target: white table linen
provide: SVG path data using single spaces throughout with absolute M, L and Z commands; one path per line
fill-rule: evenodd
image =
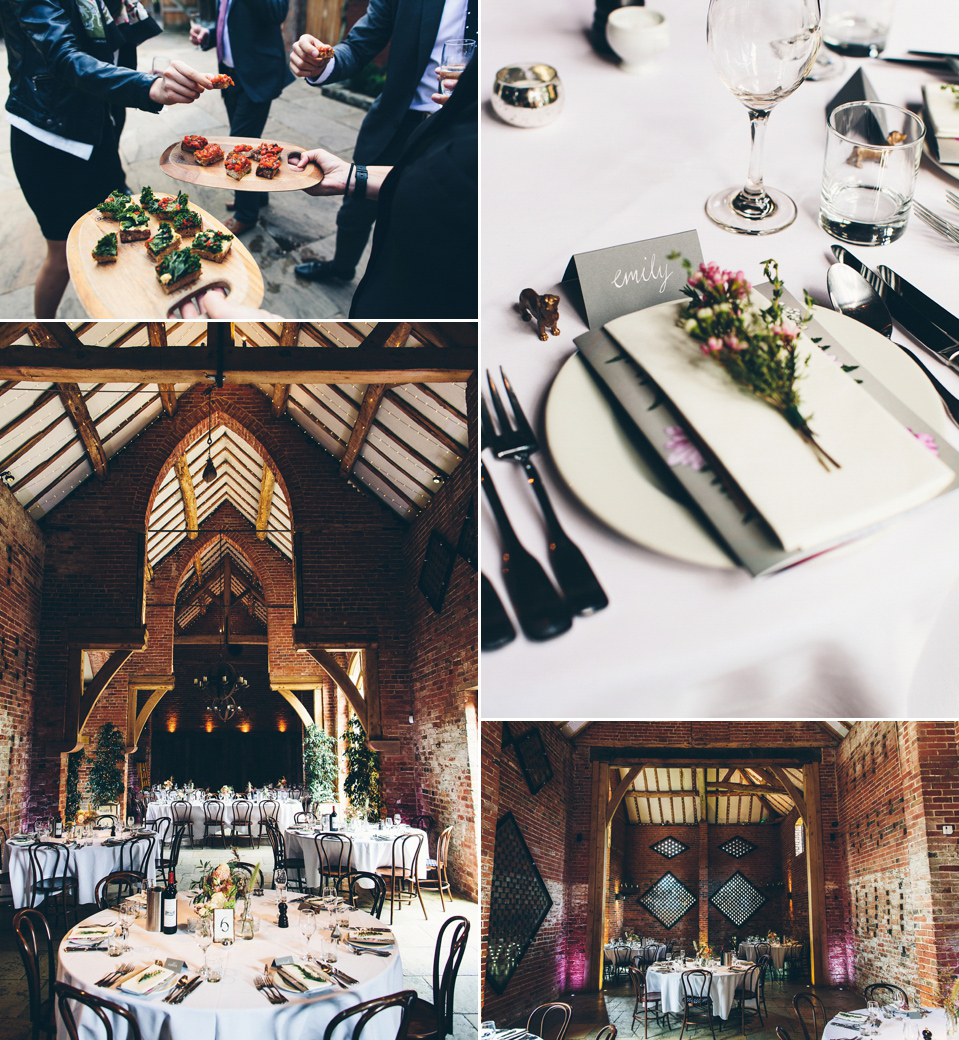
M 705 40 L 707 0 L 657 0 L 670 25 L 671 43 L 652 74 L 631 77 L 591 50 L 585 35 L 593 10 L 577 0 L 527 0 L 484 7 L 481 87 L 483 98 L 483 355 L 487 367 L 502 364 L 530 419 L 537 422 L 547 389 L 585 326 L 558 283 L 572 254 L 695 228 L 705 256 L 761 282 L 761 260 L 775 256 L 787 287 L 800 296 L 804 287 L 828 307 L 825 285 L 832 241 L 817 223 L 825 134 L 824 106 L 861 62 L 848 59 L 841 78 L 804 84 L 772 112 L 763 167 L 767 182 L 792 194 L 800 211 L 794 226 L 772 237 L 737 236 L 720 230 L 703 213 L 708 193 L 745 180 L 749 149 L 748 114 L 717 78 Z M 849 551 L 827 555 L 768 579 L 754 580 L 741 570 L 711 571 L 654 554 L 617 536 L 566 492 L 544 452 L 536 460 L 569 536 L 582 548 L 609 596 L 610 606 L 593 617 L 575 620 L 571 633 L 538 645 L 519 636 L 512 644 L 484 656 L 484 711 L 490 718 L 516 715 L 518 694 L 525 713 L 571 718 L 593 713 L 598 690 L 606 717 L 794 716 L 950 714 L 959 688 L 959 646 L 953 636 L 959 617 L 959 494 L 921 508 Z M 529 59 L 554 65 L 566 86 L 566 109 L 549 128 L 523 130 L 503 124 L 487 104 L 497 68 Z M 913 218 L 903 238 L 885 247 L 852 249 L 867 265 L 888 265 L 954 310 L 957 249 Z M 959 38 L 959 6 L 939 0 L 916 0 L 898 8 L 887 53 L 941 49 L 941 40 Z M 486 462 L 520 539 L 549 571 L 542 519 L 520 467 Z M 920 101 L 921 83 L 938 78 L 929 71 L 867 59 L 863 64 L 881 100 L 899 104 Z M 541 344 L 514 306 L 525 286 L 561 295 L 560 334 Z M 923 160 L 916 197 L 946 216 L 945 188 L 959 186 Z M 483 548 L 486 572 L 510 610 L 497 566 L 500 538 L 484 503 Z M 959 395 L 959 378 L 932 361 L 944 382 Z
M 403 966 L 397 946 L 390 957 L 358 956 L 341 950 L 336 966 L 359 981 L 347 990 L 337 987 L 309 998 L 287 992 L 289 1003 L 274 1007 L 254 986 L 255 976 L 277 955 L 303 956 L 306 942 L 298 930 L 296 903 L 289 906 L 290 927 L 284 931 L 276 927 L 275 899 L 268 897 L 256 899 L 254 912 L 261 921 L 260 931 L 253 940 L 237 940 L 228 950 L 224 978 L 219 984 L 204 983 L 180 1005 L 171 1006 L 162 1002 L 163 993 L 153 997 L 138 997 L 116 990 L 97 990 L 92 984 L 118 964 L 105 953 L 76 953 L 59 947 L 58 980 L 101 994 L 128 1007 L 136 1014 L 143 1037 L 161 1037 L 167 1040 L 256 1040 L 304 1040 L 322 1037 L 326 1025 L 335 1014 L 357 1003 L 403 989 Z M 187 896 L 181 896 L 179 932 L 172 936 L 144 931 L 142 918 L 130 929 L 131 950 L 122 960 L 140 966 L 169 958 L 184 959 L 192 976 L 203 962 L 197 942 L 187 934 L 185 921 L 190 913 Z M 103 1035 L 84 1014 L 79 1021 L 82 1040 L 99 1040 Z M 387 1024 L 375 1018 L 369 1028 L 371 1040 L 393 1040 Z M 350 924 L 356 927 L 377 926 L 381 923 L 364 912 L 353 911 Z M 353 1025 L 336 1034 L 338 1040 L 347 1040 Z M 113 915 L 105 912 L 89 920 L 110 921 Z M 59 1040 L 68 1038 L 61 1020 L 58 1035 Z M 314 936 L 310 947 L 316 952 L 318 939 Z
M 121 847 L 117 845 L 103 845 L 104 841 L 111 840 L 108 834 L 83 840 L 81 848 L 69 848 L 68 873 L 78 879 L 78 903 L 90 904 L 95 902 L 95 888 L 98 881 L 110 873 L 120 869 Z M 15 908 L 30 906 L 30 888 L 33 881 L 29 846 L 7 841 L 4 847 L 4 868 L 10 872 L 10 882 Z M 155 837 L 146 835 L 151 838 L 150 852 L 147 858 L 147 881 L 152 885 L 155 880 Z M 49 853 L 43 853 L 44 857 L 49 859 L 52 871 L 54 857 Z M 55 839 L 45 839 L 51 843 Z M 42 897 L 36 901 L 38 906 Z
M 382 838 L 375 837 L 378 832 L 363 837 L 347 834 L 353 840 L 352 870 L 375 873 L 378 867 L 390 865 L 394 838 L 398 836 L 398 832 L 384 831 Z M 320 883 L 319 859 L 313 835 L 298 829 L 290 829 L 285 832 L 287 856 L 291 858 L 301 856 L 304 860 L 307 887 L 316 888 Z M 418 833 L 424 835 L 417 866 L 417 877 L 422 881 L 427 875 L 428 840 L 425 832 L 407 828 L 404 833 Z
M 725 966 L 708 969 L 712 976 L 709 989 L 713 1005 L 713 1014 L 724 1020 L 728 1019 L 730 1013 L 735 1002 L 735 990 L 741 986 L 744 972 L 734 972 Z M 650 966 L 646 978 L 647 991 L 660 992 L 662 997 L 662 1008 L 663 1012 L 683 1014 L 683 1000 L 682 971 L 675 970 L 663 973 Z
M 947 1036 L 947 1016 L 942 1008 L 932 1008 L 928 1015 L 918 1020 L 908 1019 L 898 1015 L 891 1019 L 883 1018 L 878 1031 L 873 1040 L 903 1040 L 903 1023 L 918 1024 L 920 1030 L 929 1029 L 935 1038 Z M 850 1040 L 852 1027 L 834 1019 L 826 1022 L 821 1040 Z M 868 1011 L 864 1008 L 854 1013 L 866 1015 Z
M 783 971 L 786 956 L 797 951 L 800 947 L 790 944 L 784 945 L 778 944 L 769 944 L 772 963 L 777 971 Z M 744 942 L 739 945 L 737 953 L 740 958 L 754 962 L 757 960 L 756 950 L 757 944 Z
M 295 814 L 302 811 L 301 802 L 289 800 L 276 803 L 278 807 L 277 817 L 278 825 L 282 831 L 293 825 Z M 189 801 L 190 814 L 195 836 L 202 836 L 204 821 L 204 801 Z M 147 810 L 147 822 L 151 823 L 162 817 L 172 819 L 172 803 L 151 802 Z M 234 807 L 234 800 L 223 800 L 224 809 L 223 818 L 226 827 L 232 826 Z M 257 834 L 260 820 L 259 809 L 260 803 L 254 802 L 252 806 L 251 820 L 254 838 Z

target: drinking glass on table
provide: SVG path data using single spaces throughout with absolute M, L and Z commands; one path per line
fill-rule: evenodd
M 274 871 L 274 886 L 277 892 L 277 902 L 286 902 L 286 892 L 288 880 L 287 871 L 281 868 Z
M 205 978 L 208 983 L 219 983 L 223 977 L 225 970 L 227 953 L 226 948 L 219 944 L 214 944 L 206 951 L 205 962 Z
M 299 912 L 299 925 L 301 934 L 306 938 L 306 952 L 305 954 L 307 963 L 311 960 L 310 941 L 317 928 L 316 914 L 307 906 L 301 905 Z
M 796 90 L 811 70 L 820 44 L 819 0 L 710 0 L 707 16 L 707 42 L 721 81 L 749 111 L 752 144 L 746 186 L 724 189 L 707 198 L 706 213 L 717 225 L 735 233 L 763 235 L 779 231 L 794 223 L 797 211 L 794 201 L 782 191 L 765 187 L 762 174 L 763 148 L 767 120 L 773 107 Z
M 208 961 L 207 959 L 208 951 L 213 941 L 213 936 L 212 917 L 200 917 L 198 921 L 195 934 L 196 940 L 203 956 L 203 963 L 200 974 L 203 979 L 208 979 Z
M 118 906 L 118 917 L 123 939 L 127 940 L 129 936 L 129 931 L 136 918 L 136 905 L 132 900 L 126 899 Z
M 894 12 L 895 0 L 822 0 L 822 29 L 823 43 L 832 51 L 852 57 L 878 57 L 885 48 Z
M 444 73 L 449 72 L 461 73 L 472 58 L 476 45 L 476 41 L 469 39 L 447 40 L 443 45 L 440 65 L 436 68 L 436 73 L 439 78 L 439 88 L 438 92 L 444 95 L 450 95 L 453 90 L 446 87 Z

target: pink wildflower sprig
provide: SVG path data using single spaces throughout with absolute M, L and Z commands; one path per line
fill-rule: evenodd
M 742 271 L 734 272 L 721 269 L 716 263 L 703 263 L 695 273 L 688 259 L 682 261 L 688 277 L 684 290 L 690 301 L 681 312 L 679 323 L 686 333 L 699 343 L 702 353 L 722 365 L 735 383 L 777 410 L 813 450 L 825 469 L 841 467 L 818 443 L 809 425 L 810 417 L 802 415 L 798 387 L 806 362 L 799 352 L 799 338 L 811 315 L 811 309 L 797 321 L 785 314 L 781 301 L 785 291 L 775 260 L 764 261 L 764 274 L 773 286 L 772 299 L 765 308 L 758 307 L 751 299 L 752 287 Z

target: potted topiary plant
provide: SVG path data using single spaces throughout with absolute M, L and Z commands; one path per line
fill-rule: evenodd
M 314 724 L 306 728 L 303 741 L 303 754 L 304 786 L 314 801 L 331 802 L 335 800 L 337 776 L 336 739 Z
M 71 826 L 76 823 L 76 819 L 81 806 L 81 798 L 79 782 L 80 767 L 85 759 L 85 751 L 81 749 L 68 755 L 67 767 L 66 790 L 64 821 L 66 825 Z
M 347 759 L 347 770 L 344 782 L 344 791 L 352 807 L 372 823 L 378 821 L 382 804 L 382 794 L 380 785 L 379 754 L 368 747 L 365 733 L 356 715 L 352 713 L 344 737 L 345 748 Z
M 123 736 L 117 727 L 110 723 L 105 723 L 99 731 L 87 785 L 93 807 L 116 803 L 121 799 L 124 791 L 124 774 L 125 748 Z

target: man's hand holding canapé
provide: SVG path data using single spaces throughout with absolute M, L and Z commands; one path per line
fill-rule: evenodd
M 321 75 L 333 57 L 333 48 L 309 34 L 304 34 L 294 43 L 290 56 L 290 68 L 294 75 L 301 78 L 314 79 Z

